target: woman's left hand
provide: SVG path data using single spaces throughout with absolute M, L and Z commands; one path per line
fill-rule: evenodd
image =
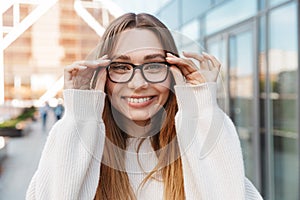
M 170 67 L 175 79 L 176 84 L 184 84 L 183 76 L 185 78 L 185 82 L 190 84 L 195 85 L 207 82 L 216 82 L 220 69 L 221 65 L 219 61 L 213 56 L 206 53 L 199 54 L 195 53 L 187 52 L 183 52 L 184 58 L 177 57 L 170 53 L 167 53 L 166 61 L 174 66 Z M 199 62 L 199 67 L 191 60 L 194 59 Z

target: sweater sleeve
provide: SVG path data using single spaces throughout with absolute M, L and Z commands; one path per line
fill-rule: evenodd
M 178 112 L 176 115 L 176 127 L 179 146 L 180 147 L 183 170 L 186 199 L 197 199 L 201 196 L 201 199 L 220 199 L 227 200 L 237 199 L 241 200 L 244 199 L 251 200 L 262 199 L 260 195 L 250 181 L 246 181 L 244 171 L 244 167 L 240 143 L 237 133 L 233 124 L 229 117 L 218 107 L 216 99 L 216 83 L 206 83 L 199 85 L 189 85 L 175 86 L 175 90 L 178 104 Z
M 48 137 L 37 169 L 33 177 L 27 190 L 26 199 L 29 200 L 42 199 L 73 200 L 81 199 L 86 200 L 94 198 L 98 184 L 100 172 L 100 164 L 103 151 L 105 136 L 105 127 L 102 119 L 102 115 L 104 104 L 105 94 L 99 91 L 81 90 L 68 89 L 64 91 L 65 107 L 66 108 L 64 117 L 55 124 L 51 130 Z

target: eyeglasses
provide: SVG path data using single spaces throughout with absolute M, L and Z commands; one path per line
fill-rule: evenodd
M 168 76 L 169 72 L 169 63 L 165 62 L 161 62 L 145 63 L 141 65 L 135 65 L 131 63 L 119 62 L 113 62 L 106 68 L 108 76 L 108 77 L 112 82 L 117 83 L 127 83 L 132 80 L 133 77 L 135 73 L 135 70 L 140 69 L 143 77 L 147 82 L 152 83 L 159 83 L 165 81 Z

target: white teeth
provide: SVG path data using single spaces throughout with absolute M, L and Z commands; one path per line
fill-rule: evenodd
M 145 97 L 147 98 L 127 98 L 127 101 L 131 103 L 142 103 L 150 100 L 150 97 Z

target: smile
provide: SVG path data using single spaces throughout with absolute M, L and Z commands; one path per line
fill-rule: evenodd
M 142 98 L 126 98 L 129 103 L 143 103 L 148 101 L 151 100 L 152 97 L 144 97 Z

